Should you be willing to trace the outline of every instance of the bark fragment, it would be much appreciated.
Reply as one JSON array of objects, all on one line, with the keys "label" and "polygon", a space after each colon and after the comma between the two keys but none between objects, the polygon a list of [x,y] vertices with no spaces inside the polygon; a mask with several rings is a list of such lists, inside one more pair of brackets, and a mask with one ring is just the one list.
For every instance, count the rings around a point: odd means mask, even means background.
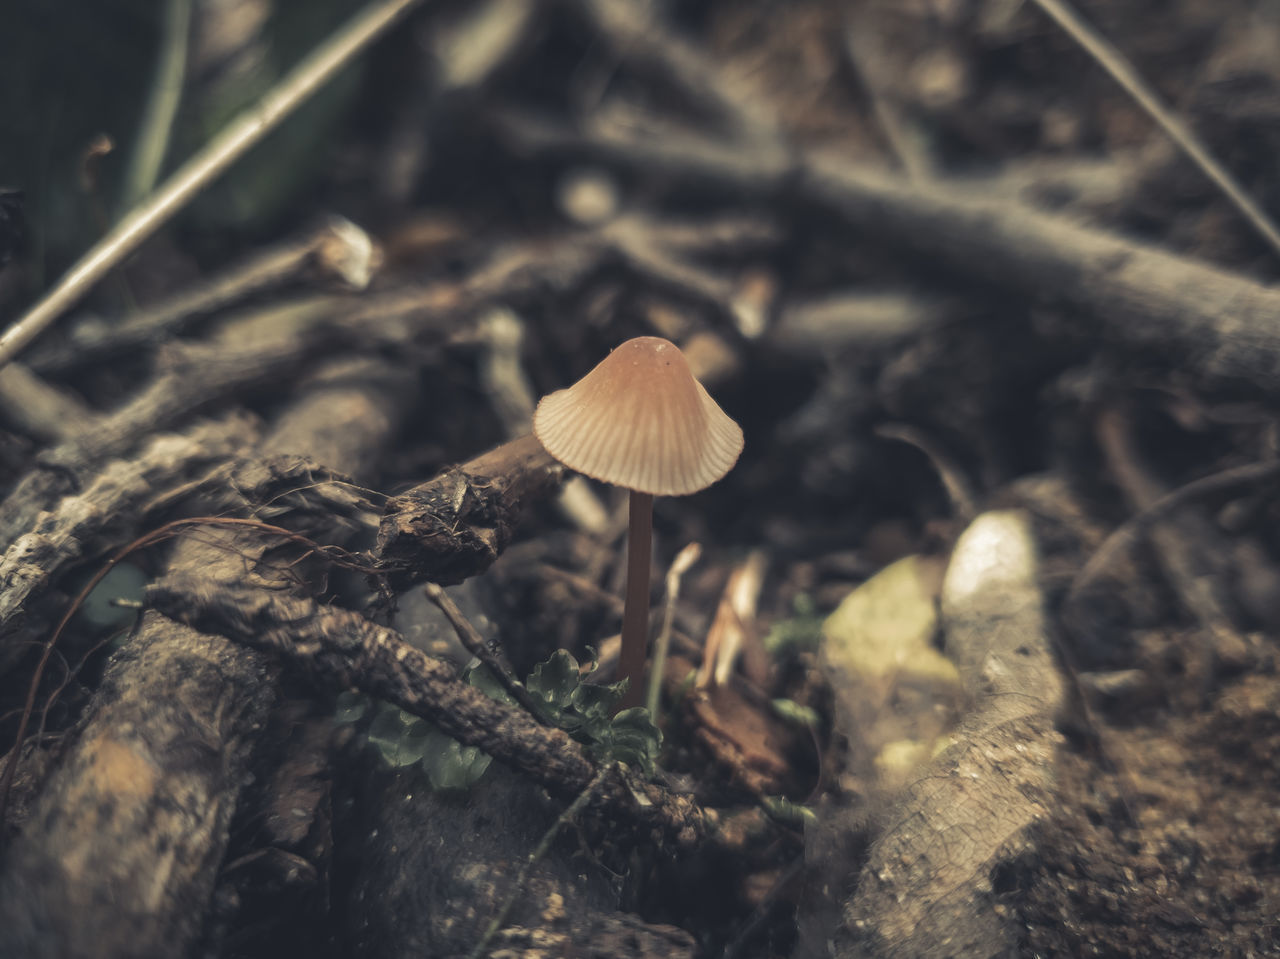
[{"label": "bark fragment", "polygon": [[0,920],[8,957],[172,957],[199,934],[255,738],[274,697],[265,660],[166,620],[157,613],[146,614],[140,634],[118,655],[78,732],[73,733],[57,768],[45,785],[25,827],[0,861]]},{"label": "bark fragment", "polygon": [[565,468],[551,457],[533,435],[528,435],[492,450],[388,501],[377,540],[381,563],[394,587],[403,588],[425,580],[444,585],[456,584],[490,567],[509,542],[523,505],[556,489],[565,476]]},{"label": "bark fragment", "polygon": [[[137,536],[148,514],[147,508],[177,483],[187,481],[196,472],[224,460],[256,437],[256,428],[248,417],[240,415],[200,424],[183,434],[156,437],[136,459],[113,461],[78,495],[62,498],[54,509],[41,515],[34,529],[16,540],[0,558],[0,636],[11,632],[27,603],[72,563],[116,544],[125,543]],[[14,643],[0,641],[0,673],[6,671],[21,653]]]}]

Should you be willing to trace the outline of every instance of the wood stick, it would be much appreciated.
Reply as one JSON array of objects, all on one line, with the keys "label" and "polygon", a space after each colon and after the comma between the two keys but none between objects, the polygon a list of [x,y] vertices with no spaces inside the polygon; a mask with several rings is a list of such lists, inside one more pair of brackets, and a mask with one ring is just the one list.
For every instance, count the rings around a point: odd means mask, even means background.
[{"label": "wood stick", "polygon": [[598,123],[586,134],[495,112],[490,115],[500,134],[528,150],[589,156],[648,176],[658,172],[689,184],[710,182],[738,191],[759,202],[794,200],[836,217],[866,239],[893,246],[955,276],[1028,301],[1070,307],[1079,312],[1074,321],[1122,349],[1158,355],[1177,368],[1219,385],[1245,385],[1272,393],[1280,383],[1280,291],[1241,274],[1011,201],[936,181],[924,185],[847,164],[842,158],[812,154],[793,156],[768,148],[752,150],[673,132],[670,136],[633,138]]},{"label": "wood stick", "polygon": [[[0,927],[14,931],[18,954],[111,957],[187,954],[202,926],[229,841],[229,824],[247,782],[267,713],[276,697],[272,659],[220,636],[201,633],[152,612],[145,617],[143,635],[109,666],[103,682],[33,804],[30,817],[0,868]],[[263,449],[324,453],[340,468],[366,472],[387,438],[395,433],[405,385],[381,364],[360,379],[353,375],[317,385],[287,408],[261,443]],[[205,592],[234,587],[265,594],[292,586],[288,573],[261,561],[278,544],[251,533],[212,528],[177,545],[169,569],[173,576],[194,578]]]},{"label": "wood stick", "polygon": [[[373,623],[354,611],[322,606],[309,598],[237,583],[212,590],[204,578],[182,571],[147,589],[147,603],[204,631],[228,636],[245,645],[282,654],[326,686],[338,689],[357,688],[427,719],[464,744],[475,746],[569,800],[593,782],[599,768],[563,730],[544,727],[523,711],[493,699],[459,679],[454,668],[414,648],[394,630]],[[707,826],[700,808],[687,798],[630,778],[607,784],[600,797],[616,816],[644,828],[654,829],[682,846],[702,839]]]}]

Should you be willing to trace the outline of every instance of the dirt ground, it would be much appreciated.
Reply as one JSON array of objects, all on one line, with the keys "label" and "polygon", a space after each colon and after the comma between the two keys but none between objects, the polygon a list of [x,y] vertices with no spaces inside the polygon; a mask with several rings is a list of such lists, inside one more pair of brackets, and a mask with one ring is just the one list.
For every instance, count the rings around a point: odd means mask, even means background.
[{"label": "dirt ground", "polygon": [[[1280,956],[1280,499],[1280,289],[1280,18],[1263,0],[1080,0],[1074,12],[1110,45],[1091,50],[1056,3],[1013,0],[444,0],[414,6],[266,139],[64,309],[0,370],[0,924],[14,956],[500,956]],[[360,2],[17,2],[22,29],[1,31],[0,326],[13,325],[118,218],[358,11]],[[651,632],[669,637],[656,713],[609,719],[626,580],[627,491],[575,476],[528,435],[537,399],[576,382],[626,339],[668,338],[745,438],[736,466],[708,490],[655,502]],[[1154,97],[1233,180],[1225,189],[1151,113]]]}]

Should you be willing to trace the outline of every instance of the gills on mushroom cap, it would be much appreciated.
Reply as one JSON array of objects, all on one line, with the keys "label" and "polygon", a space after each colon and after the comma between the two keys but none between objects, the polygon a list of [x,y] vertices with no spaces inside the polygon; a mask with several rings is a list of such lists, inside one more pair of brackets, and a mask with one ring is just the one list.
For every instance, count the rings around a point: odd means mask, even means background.
[{"label": "gills on mushroom cap", "polygon": [[604,482],[652,495],[687,495],[705,488],[723,477],[735,463],[743,447],[743,432],[720,408],[693,375],[683,354],[671,341],[645,335],[622,343],[575,385],[543,397],[534,413],[534,433],[553,457],[575,471]]}]

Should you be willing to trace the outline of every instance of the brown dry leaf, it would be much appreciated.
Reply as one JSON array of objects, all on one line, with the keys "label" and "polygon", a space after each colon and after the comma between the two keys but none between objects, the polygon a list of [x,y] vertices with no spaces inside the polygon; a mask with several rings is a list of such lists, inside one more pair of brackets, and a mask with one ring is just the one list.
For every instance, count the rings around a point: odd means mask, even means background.
[{"label": "brown dry leaf", "polygon": [[723,687],[701,694],[692,694],[687,701],[696,724],[695,738],[707,749],[715,760],[728,769],[734,781],[758,795],[775,795],[783,792],[791,768],[786,756],[796,748],[794,733],[769,712],[747,700],[731,687]]}]

